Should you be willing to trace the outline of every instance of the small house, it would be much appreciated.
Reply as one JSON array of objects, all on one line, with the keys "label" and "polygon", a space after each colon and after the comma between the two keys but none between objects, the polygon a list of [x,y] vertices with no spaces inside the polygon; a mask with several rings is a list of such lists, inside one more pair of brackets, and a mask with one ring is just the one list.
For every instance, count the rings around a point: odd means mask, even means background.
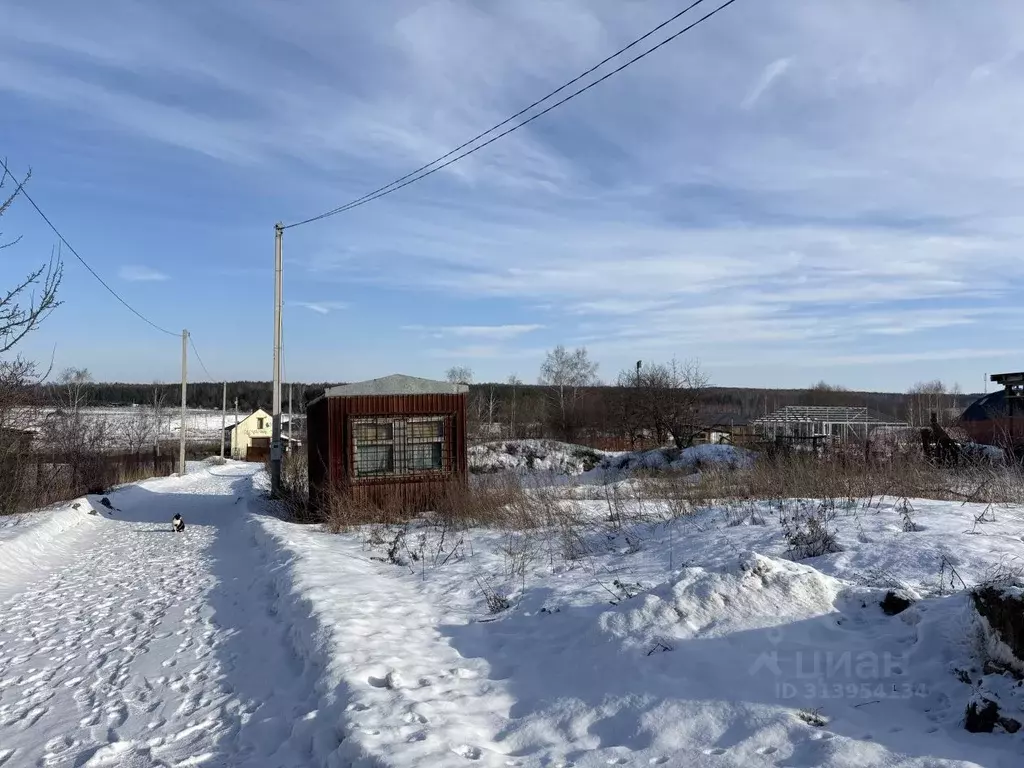
[{"label": "small house", "polygon": [[229,425],[226,429],[226,438],[229,442],[230,448],[229,455],[235,460],[262,461],[269,457],[272,432],[272,416],[263,409],[258,409],[234,425]]},{"label": "small house", "polygon": [[992,374],[989,380],[1004,387],[988,394],[969,405],[961,415],[957,423],[966,433],[972,441],[984,444],[996,445],[1012,449],[1019,454],[1024,453],[1024,372]]},{"label": "small house", "polygon": [[397,501],[410,512],[420,511],[453,488],[465,484],[467,477],[467,385],[394,375],[364,382],[332,387],[306,406],[310,496],[317,504],[330,489],[342,492],[358,500],[380,505]]}]

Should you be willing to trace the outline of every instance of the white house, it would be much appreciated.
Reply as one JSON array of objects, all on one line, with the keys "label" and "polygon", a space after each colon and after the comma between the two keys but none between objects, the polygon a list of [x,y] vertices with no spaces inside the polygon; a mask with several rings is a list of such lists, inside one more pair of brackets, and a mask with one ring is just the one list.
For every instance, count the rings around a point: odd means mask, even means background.
[{"label": "white house", "polygon": [[[258,409],[234,425],[229,425],[225,430],[226,441],[230,447],[229,454],[232,459],[261,461],[269,457],[272,434],[272,416],[263,409]],[[287,417],[282,417],[282,441],[287,451],[289,442],[286,432],[288,423]],[[300,444],[300,439],[296,435],[295,443]],[[300,424],[299,418],[294,423]]]},{"label": "white house", "polygon": [[263,409],[258,409],[234,425],[226,427],[226,439],[230,441],[230,456],[234,459],[245,460],[252,449],[254,454],[265,454],[269,455],[270,443],[272,435],[272,416]]}]

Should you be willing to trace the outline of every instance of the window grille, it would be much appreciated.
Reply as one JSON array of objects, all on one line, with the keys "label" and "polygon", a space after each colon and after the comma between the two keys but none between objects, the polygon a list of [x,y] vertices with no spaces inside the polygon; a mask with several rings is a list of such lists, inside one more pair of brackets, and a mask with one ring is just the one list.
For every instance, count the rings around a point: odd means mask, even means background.
[{"label": "window grille", "polygon": [[353,471],[356,478],[381,477],[400,477],[439,474],[452,471],[451,420],[449,416],[429,416],[425,417],[383,417],[351,420],[351,433],[354,458]]}]

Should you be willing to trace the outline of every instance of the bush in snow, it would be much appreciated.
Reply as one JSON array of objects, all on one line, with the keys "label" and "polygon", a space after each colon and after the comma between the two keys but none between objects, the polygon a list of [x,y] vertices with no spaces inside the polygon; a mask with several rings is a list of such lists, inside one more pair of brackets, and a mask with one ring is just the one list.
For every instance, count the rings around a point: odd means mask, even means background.
[{"label": "bush in snow", "polygon": [[783,516],[781,521],[784,535],[789,545],[788,556],[795,560],[807,559],[841,551],[836,538],[836,532],[832,526],[835,518],[835,508],[824,501],[812,508],[805,504]]}]

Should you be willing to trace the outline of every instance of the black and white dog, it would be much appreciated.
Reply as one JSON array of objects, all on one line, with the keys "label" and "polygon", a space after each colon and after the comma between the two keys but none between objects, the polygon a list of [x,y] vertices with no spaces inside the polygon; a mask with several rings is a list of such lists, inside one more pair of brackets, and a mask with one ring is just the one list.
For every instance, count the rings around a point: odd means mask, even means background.
[{"label": "black and white dog", "polygon": [[172,529],[175,533],[179,533],[184,531],[185,525],[183,520],[180,514],[176,513],[172,519]]}]

